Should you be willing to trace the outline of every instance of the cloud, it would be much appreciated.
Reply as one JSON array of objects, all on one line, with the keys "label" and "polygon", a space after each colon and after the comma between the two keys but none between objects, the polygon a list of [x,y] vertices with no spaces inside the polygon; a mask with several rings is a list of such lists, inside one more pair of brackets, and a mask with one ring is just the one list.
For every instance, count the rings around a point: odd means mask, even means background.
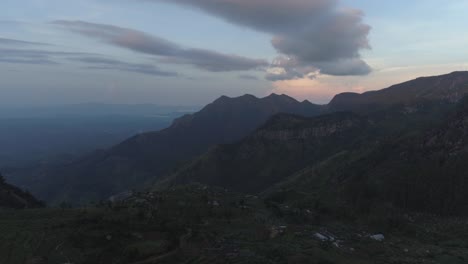
[{"label": "cloud", "polygon": [[78,56],[91,55],[91,53],[75,52],[53,51],[42,50],[34,49],[8,49],[0,48],[0,57],[8,56],[21,57],[37,57],[58,56]]},{"label": "cloud", "polygon": [[175,56],[171,56],[164,60],[163,61],[175,63],[186,64],[190,64],[202,69],[213,72],[243,71],[248,70],[257,69],[268,66],[267,61],[263,60],[256,59],[252,59],[236,55],[227,55],[212,51],[200,49],[187,49],[179,53]]},{"label": "cloud", "polygon": [[20,40],[4,38],[0,38],[0,45],[42,45],[50,45],[50,44],[35,42],[24,41]]},{"label": "cloud", "polygon": [[54,51],[50,51],[34,49],[18,49],[4,48],[0,48],[0,62],[4,63],[27,64],[57,65],[59,63],[55,61],[55,59],[66,56],[78,56],[89,55],[89,53],[71,52]]},{"label": "cloud", "polygon": [[49,59],[44,59],[38,58],[34,59],[34,58],[29,59],[23,58],[1,58],[0,56],[0,63],[22,64],[26,64],[45,65],[57,65],[60,63],[51,60]]},{"label": "cloud", "polygon": [[363,13],[359,10],[340,7],[338,0],[207,0],[146,0],[148,1],[174,3],[199,9],[212,15],[217,16],[231,23],[247,27],[262,32],[268,33],[272,35],[271,43],[282,58],[288,58],[290,62],[283,64],[274,64],[274,68],[281,68],[285,71],[278,71],[277,76],[270,72],[266,78],[271,80],[292,79],[300,78],[316,71],[329,75],[365,75],[371,72],[371,68],[361,58],[360,52],[365,49],[370,49],[368,37],[371,27],[363,22]]},{"label": "cloud", "polygon": [[98,54],[78,52],[53,51],[34,49],[5,49],[0,48],[0,63],[24,64],[43,65],[55,65],[62,64],[56,61],[66,59],[69,61],[79,62],[89,65],[82,68],[96,70],[114,70],[132,72],[157,76],[167,77],[178,76],[179,74],[175,72],[164,71],[152,64],[136,63],[131,63],[102,57]]},{"label": "cloud", "polygon": [[320,69],[320,72],[324,74],[339,76],[360,75],[365,75],[371,72],[372,70],[369,65],[362,60],[356,58],[354,59],[346,59],[329,62],[321,62],[317,64]]},{"label": "cloud", "polygon": [[149,64],[140,64],[124,62],[119,60],[97,57],[81,57],[77,58],[70,58],[70,60],[88,64],[94,66],[86,66],[85,69],[106,70],[114,70],[125,71],[144,74],[166,77],[178,76],[178,73],[172,72],[164,71],[153,65]]},{"label": "cloud", "polygon": [[258,77],[254,76],[255,75],[245,74],[242,74],[238,75],[239,80],[240,79],[249,80],[259,80]]},{"label": "cloud", "polygon": [[214,72],[239,71],[256,69],[268,66],[268,62],[264,60],[254,59],[202,49],[184,48],[177,44],[162,38],[150,35],[143,32],[132,29],[102,24],[98,24],[81,21],[70,21],[61,20],[51,22],[68,30],[82,35],[100,40],[113,45],[132,50],[133,51],[162,57],[162,61],[167,63],[186,64],[205,70]]},{"label": "cloud", "polygon": [[55,65],[62,64],[56,61],[66,59],[70,61],[83,63],[89,65],[82,68],[97,70],[112,70],[125,71],[143,74],[166,77],[178,76],[178,73],[161,70],[161,69],[154,65],[150,64],[131,63],[113,59],[105,58],[98,54],[78,52],[53,51],[34,49],[16,49],[0,48],[0,63],[21,64],[46,65]]}]

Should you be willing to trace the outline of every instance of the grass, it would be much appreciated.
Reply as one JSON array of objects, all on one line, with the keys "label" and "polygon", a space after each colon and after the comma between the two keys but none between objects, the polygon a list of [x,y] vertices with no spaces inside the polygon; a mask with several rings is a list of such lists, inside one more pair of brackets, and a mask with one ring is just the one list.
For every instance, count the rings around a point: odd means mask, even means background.
[{"label": "grass", "polygon": [[[306,217],[299,222],[290,217],[287,211],[295,211],[296,215],[305,212],[296,209],[294,201],[289,204],[285,199],[276,210],[282,211],[282,217],[265,205],[263,199],[201,186],[188,186],[151,194],[143,193],[133,200],[117,205],[75,209],[47,209],[8,211],[0,211],[0,263],[22,264],[42,256],[48,259],[46,263],[59,264],[69,262],[77,264],[162,263],[270,263],[363,264],[420,263],[449,264],[468,263],[468,246],[467,220],[458,218],[442,218],[434,216],[420,215],[406,216],[407,220],[398,227],[384,229],[385,239],[382,243],[371,239],[370,235],[383,229],[385,225],[376,224],[369,226],[363,221],[354,222],[324,217],[327,221],[314,221]],[[313,236],[317,232],[333,236],[335,241],[320,241]],[[271,230],[286,225],[285,231],[272,237]]]}]

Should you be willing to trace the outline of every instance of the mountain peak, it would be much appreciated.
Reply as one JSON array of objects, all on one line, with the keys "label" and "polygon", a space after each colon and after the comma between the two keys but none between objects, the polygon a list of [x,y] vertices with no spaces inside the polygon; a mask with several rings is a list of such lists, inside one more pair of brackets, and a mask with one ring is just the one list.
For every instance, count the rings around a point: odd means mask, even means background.
[{"label": "mountain peak", "polygon": [[283,94],[280,95],[275,93],[273,93],[268,96],[264,97],[263,100],[271,100],[277,102],[279,101],[293,103],[299,103],[297,100],[287,95]]},{"label": "mountain peak", "polygon": [[212,102],[215,104],[220,103],[224,103],[234,101],[247,101],[256,100],[260,99],[254,96],[255,95],[248,94],[244,94],[244,95],[236,97],[230,97],[223,95],[214,101]]},{"label": "mountain peak", "polygon": [[468,76],[468,71],[453,71],[455,72],[451,72],[451,73],[447,75],[451,75],[454,76],[452,75],[460,76],[460,75],[464,76]]},{"label": "mountain peak", "polygon": [[271,93],[271,94],[265,97],[261,98],[259,98],[251,94],[245,94],[241,96],[235,97],[229,97],[224,95],[220,97],[213,102],[213,104],[223,104],[235,102],[237,103],[250,102],[258,101],[258,100],[266,102],[266,101],[270,102],[279,103],[300,103],[300,102],[293,98],[285,94],[281,94]]}]

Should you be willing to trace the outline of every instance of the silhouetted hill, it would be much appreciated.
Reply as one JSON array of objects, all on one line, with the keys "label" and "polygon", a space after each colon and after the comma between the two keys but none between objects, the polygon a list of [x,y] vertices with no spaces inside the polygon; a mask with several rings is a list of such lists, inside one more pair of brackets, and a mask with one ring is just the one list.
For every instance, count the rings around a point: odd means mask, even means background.
[{"label": "silhouetted hill", "polygon": [[320,106],[305,102],[299,102],[289,96],[273,94],[264,98],[257,98],[251,95],[245,95],[237,98],[221,97],[195,114],[187,115],[175,120],[169,128],[156,132],[139,134],[107,150],[93,153],[73,162],[61,166],[45,167],[35,171],[16,175],[16,181],[29,188],[40,197],[48,201],[55,201],[68,200],[82,202],[106,198],[110,195],[130,189],[140,187],[149,180],[153,181],[177,165],[205,151],[212,145],[234,142],[247,135],[261,125],[274,114],[283,112],[307,116],[317,115],[320,110]]},{"label": "silhouetted hill", "polygon": [[33,208],[44,207],[43,203],[39,201],[35,198],[29,193],[25,192],[18,188],[5,182],[5,180],[0,173],[0,209],[8,208],[9,209],[16,209]]}]

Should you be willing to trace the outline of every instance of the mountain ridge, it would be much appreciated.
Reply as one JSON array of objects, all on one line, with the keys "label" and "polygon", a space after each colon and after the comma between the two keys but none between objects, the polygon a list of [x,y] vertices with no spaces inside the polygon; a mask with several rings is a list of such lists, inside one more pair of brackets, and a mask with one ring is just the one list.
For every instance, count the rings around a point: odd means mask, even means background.
[{"label": "mountain ridge", "polygon": [[319,194],[320,200],[336,204],[344,202],[353,207],[368,212],[382,206],[413,212],[420,212],[446,216],[466,216],[468,196],[465,191],[468,186],[466,178],[468,151],[468,96],[465,96],[458,104],[457,108],[442,123],[415,133],[409,133],[402,137],[396,137],[382,142],[372,149],[354,150],[332,158],[328,163],[317,164],[298,174],[288,182],[276,187],[274,193],[281,189],[309,192]]},{"label": "mountain ridge", "polygon": [[[270,185],[278,182],[308,162],[314,162],[320,160],[321,156],[330,155],[350,147],[359,140],[359,136],[368,124],[368,119],[350,112],[339,112],[322,116],[307,118],[295,115],[285,114],[278,114],[271,118],[253,133],[237,143],[222,145],[218,145],[188,165],[171,175],[164,183],[168,186],[193,183],[194,182],[226,188],[236,191],[254,194],[262,191]],[[348,138],[353,138],[356,140],[347,142]]]},{"label": "mountain ridge", "polygon": [[[405,82],[391,86],[387,88],[379,90],[366,92],[361,94],[348,92],[339,94],[334,97],[327,106],[328,109],[339,110],[349,110],[357,108],[362,110],[363,108],[379,106],[386,106],[397,103],[402,104],[411,104],[419,101],[444,100],[454,103],[461,99],[464,94],[468,93],[468,71],[457,71],[448,74],[435,76],[421,77]],[[444,90],[439,88],[444,86]]]},{"label": "mountain ridge", "polygon": [[[437,120],[468,92],[468,72],[457,72],[445,75],[420,78],[390,87],[381,91],[370,92],[362,94],[345,94],[339,95],[327,105],[315,105],[305,100],[301,102],[286,95],[272,94],[261,99],[249,94],[234,98],[222,96],[196,113],[184,116],[175,120],[170,127],[156,132],[150,132],[136,135],[111,148],[86,156],[71,163],[59,166],[42,168],[17,175],[14,183],[20,186],[26,186],[41,198],[53,202],[59,202],[63,200],[85,203],[92,200],[104,199],[111,195],[131,189],[144,187],[146,183],[152,183],[164,175],[170,174],[176,168],[208,150],[214,145],[234,143],[240,141],[258,129],[273,116],[283,113],[310,117],[344,111],[349,111],[366,115],[370,113],[382,113],[378,117],[387,121],[379,131],[393,130],[385,133],[397,133],[407,126],[421,126]],[[380,103],[385,98],[390,100],[386,103]],[[343,97],[358,98],[342,100]],[[400,122],[401,117],[408,121]]]}]

